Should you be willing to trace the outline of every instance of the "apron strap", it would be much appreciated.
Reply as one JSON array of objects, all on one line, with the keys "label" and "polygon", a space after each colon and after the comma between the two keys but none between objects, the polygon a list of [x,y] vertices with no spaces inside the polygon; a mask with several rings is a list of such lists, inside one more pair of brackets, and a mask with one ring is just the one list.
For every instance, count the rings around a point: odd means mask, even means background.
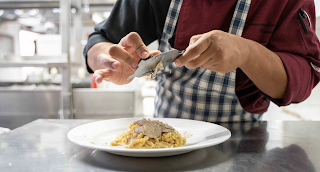
[{"label": "apron strap", "polygon": [[249,12],[250,4],[251,4],[251,0],[238,0],[232,20],[230,25],[229,32],[230,33],[238,36],[242,36],[242,34],[245,24],[248,12]]},{"label": "apron strap", "polygon": [[160,42],[159,49],[162,53],[171,49],[171,47],[168,41],[172,36],[174,32],[179,15],[181,7],[183,0],[172,0],[170,4],[170,5],[165,22],[162,35]]},{"label": "apron strap", "polygon": [[[169,7],[164,26],[162,36],[160,41],[159,50],[163,52],[167,51],[171,49],[171,47],[168,41],[172,36],[174,32],[179,16],[180,11],[183,0],[172,0]],[[238,0],[232,20],[230,24],[229,33],[234,34],[238,36],[242,36],[242,34],[245,24],[248,12],[250,7],[251,1],[252,0]]]}]

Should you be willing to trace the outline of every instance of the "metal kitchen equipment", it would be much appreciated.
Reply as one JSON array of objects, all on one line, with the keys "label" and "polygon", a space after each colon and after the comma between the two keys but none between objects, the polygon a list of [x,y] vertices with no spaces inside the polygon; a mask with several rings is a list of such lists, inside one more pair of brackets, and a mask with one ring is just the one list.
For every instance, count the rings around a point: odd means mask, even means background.
[{"label": "metal kitchen equipment", "polygon": [[158,70],[155,69],[160,61],[162,62],[162,67],[164,68],[176,60],[183,52],[181,53],[179,53],[179,51],[175,49],[172,50],[159,54],[155,55],[151,55],[147,58],[146,59],[142,59],[139,61],[138,68],[133,74],[129,76],[128,80],[134,77],[141,77],[149,75],[151,75]]}]

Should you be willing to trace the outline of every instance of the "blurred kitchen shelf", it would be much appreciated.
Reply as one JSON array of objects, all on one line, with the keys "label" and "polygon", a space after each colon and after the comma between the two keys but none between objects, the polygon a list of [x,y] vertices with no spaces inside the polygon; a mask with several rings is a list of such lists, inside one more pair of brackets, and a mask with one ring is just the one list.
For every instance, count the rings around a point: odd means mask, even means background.
[{"label": "blurred kitchen shelf", "polygon": [[[0,0],[0,9],[10,9],[33,8],[61,8],[59,26],[60,27],[59,32],[62,38],[61,44],[62,46],[62,54],[66,54],[66,58],[60,57],[60,58],[51,60],[47,59],[44,60],[39,58],[30,60],[21,59],[21,61],[17,61],[14,59],[5,59],[8,61],[0,61],[0,67],[59,67],[62,78],[61,82],[60,101],[60,108],[58,117],[61,119],[68,119],[74,117],[73,106],[71,78],[71,64],[69,51],[70,43],[70,26],[71,8],[75,8],[77,9],[74,15],[74,23],[76,30],[74,34],[77,35],[80,35],[82,26],[81,16],[82,12],[81,4],[81,0]],[[81,37],[76,35],[76,39],[77,44],[76,49],[80,50],[81,45],[80,43]],[[57,60],[62,59],[64,60]]]},{"label": "blurred kitchen shelf", "polygon": [[15,93],[20,92],[26,92],[43,91],[60,91],[62,86],[56,85],[50,84],[52,85],[43,85],[39,86],[33,85],[16,85],[5,87],[0,87],[0,93],[7,93],[11,92]]},{"label": "blurred kitchen shelf", "polygon": [[[8,90],[14,88],[20,88],[37,87],[37,88],[41,87],[60,86],[61,86],[61,80],[51,79],[50,80],[35,82],[29,82],[28,80],[18,81],[1,81],[0,84],[0,90],[5,91],[3,90]],[[90,88],[91,86],[91,80],[90,76],[85,78],[80,79],[76,78],[71,78],[71,87],[74,88]]]},{"label": "blurred kitchen shelf", "polygon": [[47,68],[54,67],[67,67],[68,63],[66,60],[24,60],[22,61],[0,61],[0,67],[49,67]]},{"label": "blurred kitchen shelf", "polygon": [[[13,9],[30,8],[59,8],[60,6],[60,0],[0,0],[0,5],[1,9]],[[80,5],[75,1],[71,1],[71,7],[74,8],[79,9],[80,7]]]}]

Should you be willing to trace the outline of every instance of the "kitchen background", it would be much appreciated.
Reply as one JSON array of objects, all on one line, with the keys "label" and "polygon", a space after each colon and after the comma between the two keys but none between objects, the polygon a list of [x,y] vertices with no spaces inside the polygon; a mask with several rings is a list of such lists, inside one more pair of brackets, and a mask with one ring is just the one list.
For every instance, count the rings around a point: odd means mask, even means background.
[{"label": "kitchen background", "polygon": [[[26,0],[0,0],[0,127],[13,129],[39,118],[66,119],[70,118],[81,119],[87,118],[104,119],[123,117],[152,117],[155,92],[155,82],[147,78],[137,78],[128,85],[118,86],[105,81],[98,85],[93,83],[90,75],[86,72],[84,59],[82,55],[83,48],[86,44],[88,36],[93,30],[95,24],[107,19],[116,0]],[[299,104],[295,104],[285,107],[278,107],[272,103],[268,111],[263,116],[262,120],[320,120],[320,85],[318,85],[307,100]],[[317,16],[317,35],[320,36],[320,0],[315,0]],[[149,49],[156,49],[159,45],[155,42],[149,45]]]}]

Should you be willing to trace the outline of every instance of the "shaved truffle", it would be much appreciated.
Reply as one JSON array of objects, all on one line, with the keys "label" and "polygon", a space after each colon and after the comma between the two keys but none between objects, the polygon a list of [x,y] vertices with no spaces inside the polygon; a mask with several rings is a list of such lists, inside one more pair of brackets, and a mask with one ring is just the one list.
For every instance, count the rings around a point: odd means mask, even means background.
[{"label": "shaved truffle", "polygon": [[143,133],[143,126],[135,128],[135,133],[139,134],[142,133]]},{"label": "shaved truffle", "polygon": [[153,121],[149,119],[147,121],[144,117],[143,119],[138,121],[134,122],[135,123],[141,126],[142,127],[138,127],[135,129],[135,133],[139,134],[141,133],[150,137],[151,138],[158,138],[164,132],[166,133],[174,131],[175,129],[167,124],[161,122],[157,120],[153,120]]},{"label": "shaved truffle", "polygon": [[162,130],[161,126],[154,122],[149,122],[151,123],[147,123],[143,125],[143,134],[149,136],[151,138],[157,138],[162,134]]}]

